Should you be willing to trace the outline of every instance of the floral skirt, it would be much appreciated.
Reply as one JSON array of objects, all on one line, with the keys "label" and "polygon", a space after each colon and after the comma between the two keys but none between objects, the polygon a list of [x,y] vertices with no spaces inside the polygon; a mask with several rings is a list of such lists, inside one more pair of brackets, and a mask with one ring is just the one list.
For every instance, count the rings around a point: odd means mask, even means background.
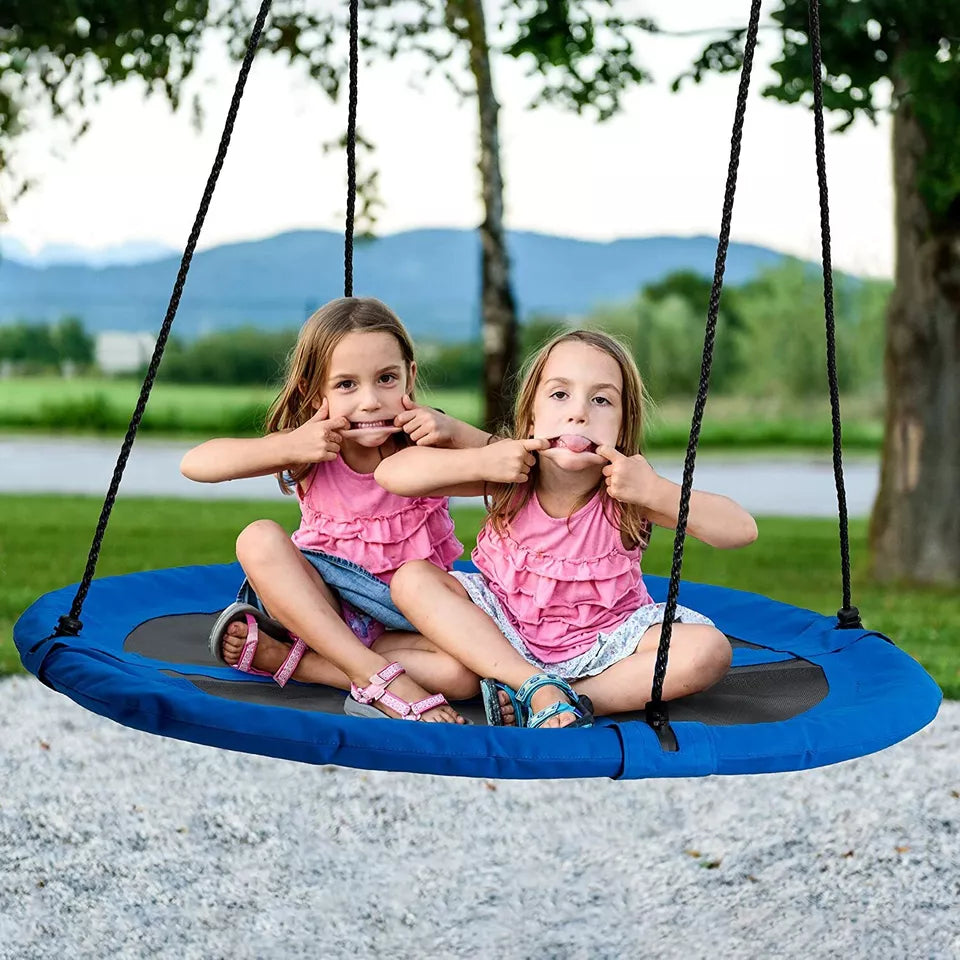
[{"label": "floral skirt", "polygon": [[[559,676],[569,681],[597,675],[635,652],[646,630],[651,626],[663,622],[666,603],[650,603],[639,608],[610,633],[598,632],[596,642],[585,652],[573,658],[559,662],[545,663],[531,653],[497,597],[482,574],[451,571],[452,575],[463,585],[474,604],[490,616],[508,641],[528,662],[542,670]],[[677,605],[674,622],[715,626],[711,620],[691,609]]]}]

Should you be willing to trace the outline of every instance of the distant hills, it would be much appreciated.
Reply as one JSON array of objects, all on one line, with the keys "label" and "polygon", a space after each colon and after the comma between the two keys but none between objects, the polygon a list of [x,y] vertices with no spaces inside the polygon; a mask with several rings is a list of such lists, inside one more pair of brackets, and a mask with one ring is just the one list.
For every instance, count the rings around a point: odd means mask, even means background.
[{"label": "distant hills", "polygon": [[176,255],[178,252],[167,245],[152,241],[134,242],[112,245],[105,248],[93,249],[67,244],[49,244],[34,252],[16,239],[0,236],[0,259],[8,258],[29,266],[45,266],[72,264],[99,267],[117,265],[129,265]]},{"label": "distant hills", "polygon": [[[271,329],[297,326],[314,308],[343,291],[343,238],[338,232],[295,231],[260,240],[222,245],[196,254],[173,331],[184,338],[248,323]],[[514,287],[523,320],[541,312],[564,316],[582,315],[601,304],[627,301],[637,290],[675,270],[690,269],[712,277],[717,241],[708,237],[653,237],[594,242],[527,232],[511,232],[507,240],[514,271]],[[397,311],[416,338],[461,341],[479,333],[480,245],[476,230],[422,229],[386,236],[356,245],[354,260],[355,293],[379,297]],[[135,263],[119,262],[135,254],[114,249],[109,266],[78,263],[29,264],[10,246],[0,265],[0,322],[56,320],[67,314],[81,317],[89,330],[155,331],[162,322],[179,265],[180,254]],[[760,246],[732,243],[727,258],[725,281],[737,285],[783,259],[783,254]],[[136,245],[143,256],[151,247]]]}]

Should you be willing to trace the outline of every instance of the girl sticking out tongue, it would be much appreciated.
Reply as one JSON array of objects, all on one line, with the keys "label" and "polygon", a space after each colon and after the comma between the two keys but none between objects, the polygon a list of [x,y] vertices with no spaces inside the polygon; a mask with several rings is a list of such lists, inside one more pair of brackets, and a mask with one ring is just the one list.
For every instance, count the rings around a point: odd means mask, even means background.
[{"label": "girl sticking out tongue", "polygon": [[[598,331],[573,331],[549,342],[530,363],[517,398],[513,437],[474,450],[411,448],[400,451],[377,467],[376,478],[387,489],[406,496],[491,495],[490,513],[472,556],[479,573],[445,572],[427,563],[411,562],[399,568],[390,586],[395,603],[422,634],[480,676],[489,722],[531,726],[587,726],[594,710],[605,715],[642,709],[649,698],[664,608],[647,593],[640,568],[652,523],[671,528],[677,524],[680,487],[658,474],[639,452],[645,399],[641,378],[632,358],[618,341]],[[732,658],[728,640],[705,616],[678,606],[662,697],[669,700],[708,688],[725,674]],[[728,548],[750,544],[757,535],[753,518],[729,498],[695,491],[690,501],[688,532],[713,546]]]}]

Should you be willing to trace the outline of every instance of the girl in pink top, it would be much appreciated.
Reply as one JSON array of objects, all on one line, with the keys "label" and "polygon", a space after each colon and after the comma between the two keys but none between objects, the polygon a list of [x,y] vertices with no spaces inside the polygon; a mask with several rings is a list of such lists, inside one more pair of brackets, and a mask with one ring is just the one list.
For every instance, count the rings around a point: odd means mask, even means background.
[{"label": "girl in pink top", "polygon": [[[615,339],[595,331],[574,331],[555,338],[532,360],[516,399],[514,438],[471,450],[409,449],[379,465],[375,475],[385,488],[410,496],[492,494],[490,514],[472,555],[479,574],[447,573],[426,563],[407,563],[392,580],[393,600],[422,633],[485,679],[483,690],[489,721],[534,726],[590,725],[592,705],[602,715],[637,710],[649,699],[664,605],[654,603],[644,587],[640,562],[653,524],[676,527],[680,487],[659,476],[639,452],[644,404],[643,384],[633,359]],[[722,677],[730,666],[731,648],[725,636],[700,614],[678,606],[663,694],[664,700],[704,690]],[[695,491],[690,501],[689,534],[718,547],[742,546],[756,539],[756,525],[749,514],[726,497]]]},{"label": "girl in pink top", "polygon": [[255,439],[215,439],[188,451],[180,467],[189,478],[207,483],[275,473],[284,492],[297,492],[302,522],[292,537],[274,521],[258,520],[241,532],[236,553],[247,578],[238,601],[221,613],[210,635],[211,652],[220,660],[242,671],[270,674],[282,685],[290,678],[348,689],[345,712],[440,722],[464,722],[445,697],[463,699],[476,693],[478,677],[415,631],[390,599],[389,582],[404,562],[419,560],[447,572],[463,550],[454,533],[445,496],[404,497],[385,491],[374,479],[374,468],[408,444],[464,445],[485,443],[489,435],[413,402],[416,367],[410,338],[397,317],[377,299],[343,298],[321,307],[304,325],[291,358],[284,387],[268,415],[266,436]]}]

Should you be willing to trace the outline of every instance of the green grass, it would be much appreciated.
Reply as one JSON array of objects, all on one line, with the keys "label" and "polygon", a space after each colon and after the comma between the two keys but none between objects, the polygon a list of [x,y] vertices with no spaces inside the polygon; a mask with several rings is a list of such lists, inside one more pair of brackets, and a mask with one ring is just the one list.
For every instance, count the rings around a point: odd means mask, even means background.
[{"label": "green grass", "polygon": [[[80,579],[101,501],[92,497],[0,496],[0,583],[0,674],[21,670],[11,637],[13,621],[39,595]],[[269,516],[292,530],[298,521],[295,502],[192,501],[130,498],[119,500],[110,523],[97,575],[102,576],[168,566],[231,561],[236,534],[252,519]],[[836,613],[840,597],[836,522],[829,520],[761,519],[758,543],[743,551],[717,551],[690,540],[684,563],[684,578],[745,589],[828,614]],[[923,664],[950,698],[960,699],[960,594],[953,588],[919,588],[871,584],[864,576],[866,561],[866,523],[858,520],[851,525],[854,597],[869,627],[888,635]],[[673,537],[659,530],[644,561],[645,572],[668,574]],[[481,507],[455,510],[458,535],[470,550],[484,516]]]},{"label": "green grass", "polygon": [[[124,435],[138,397],[141,384],[135,381],[85,378],[25,377],[0,380],[0,429]],[[160,382],[154,386],[140,429],[144,433],[167,435],[252,435],[260,432],[267,408],[276,395],[276,390],[268,387],[239,387],[172,384]],[[480,397],[469,390],[441,390],[425,394],[422,398],[463,420],[476,421],[480,415]]]},{"label": "green grass", "polygon": [[[125,432],[141,386],[132,380],[25,378],[0,379],[0,428],[8,430],[107,434],[120,436]],[[825,401],[774,402],[717,395],[709,401],[700,441],[703,448],[782,448],[825,449],[831,445],[830,419]],[[154,386],[140,430],[145,434],[198,436],[258,434],[274,391],[267,387],[198,386],[163,383]],[[878,450],[882,437],[882,418],[874,400],[856,397],[844,400],[844,444],[847,449]],[[693,402],[671,400],[652,413],[647,431],[647,447],[661,449],[686,448]],[[479,423],[481,412],[480,393],[467,389],[423,390],[418,398],[470,423]]]}]

